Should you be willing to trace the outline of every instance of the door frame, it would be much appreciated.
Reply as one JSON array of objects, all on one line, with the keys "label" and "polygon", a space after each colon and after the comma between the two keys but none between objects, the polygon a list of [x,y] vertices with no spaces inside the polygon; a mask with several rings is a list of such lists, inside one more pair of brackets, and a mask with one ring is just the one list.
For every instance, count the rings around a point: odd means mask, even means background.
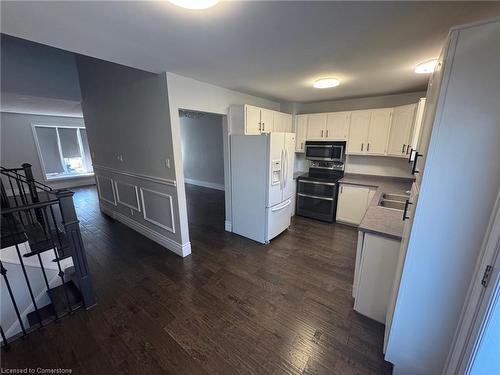
[{"label": "door frame", "polygon": [[[223,153],[224,175],[225,210],[225,217],[224,226],[226,231],[231,231],[231,220],[230,216],[231,208],[231,188],[230,184],[231,180],[230,175],[230,159],[229,136],[229,126],[228,121],[229,113],[223,113],[199,109],[192,109],[184,106],[182,107],[178,107],[176,113],[176,120],[179,127],[179,138],[180,136],[180,112],[181,110],[204,113],[221,116],[222,124],[222,129]],[[179,157],[182,174],[183,186],[185,190],[185,181],[183,171],[183,164],[182,153],[179,153]],[[177,178],[178,182],[181,179]]]},{"label": "door frame", "polygon": [[[472,364],[483,334],[495,303],[500,303],[500,188],[496,200],[480,253],[462,312],[461,316],[443,373],[447,375],[464,374],[469,373]],[[487,265],[493,266],[486,288],[481,284]]]}]

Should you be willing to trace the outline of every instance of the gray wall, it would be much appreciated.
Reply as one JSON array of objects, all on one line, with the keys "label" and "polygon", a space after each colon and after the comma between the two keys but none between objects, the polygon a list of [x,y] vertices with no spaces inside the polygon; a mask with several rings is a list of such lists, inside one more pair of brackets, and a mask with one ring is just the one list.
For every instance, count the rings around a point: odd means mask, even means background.
[{"label": "gray wall", "polygon": [[81,99],[79,83],[74,54],[69,52],[21,39],[1,34],[1,92],[30,96],[77,101]]},{"label": "gray wall", "polygon": [[[105,212],[182,256],[188,255],[191,250],[182,246],[179,225],[179,213],[167,87],[166,74],[155,74],[83,56],[76,56],[82,94],[82,106],[88,134],[89,142],[93,152],[93,163],[97,181],[101,192],[101,207]],[[136,190],[137,194],[130,194],[130,189]],[[134,199],[125,199],[126,196]]]},{"label": "gray wall", "polygon": [[86,177],[70,179],[62,181],[58,181],[46,182],[43,173],[32,130],[31,124],[46,125],[85,126],[83,118],[60,117],[35,115],[8,113],[1,113],[1,116],[1,166],[8,168],[20,167],[25,162],[32,164],[33,173],[36,180],[55,188],[72,187],[96,183],[93,177]]},{"label": "gray wall", "polygon": [[186,182],[204,186],[224,189],[224,170],[223,139],[222,116],[217,114],[199,113],[202,117],[198,118],[180,117],[180,127],[183,165],[184,177]]}]

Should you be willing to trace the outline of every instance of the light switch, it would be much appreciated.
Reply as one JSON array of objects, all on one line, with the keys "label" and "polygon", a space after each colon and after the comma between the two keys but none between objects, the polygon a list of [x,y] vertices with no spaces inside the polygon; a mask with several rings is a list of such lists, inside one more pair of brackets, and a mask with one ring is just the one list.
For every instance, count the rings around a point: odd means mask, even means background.
[{"label": "light switch", "polygon": [[170,170],[170,159],[166,158],[168,159],[165,159],[165,164],[166,168],[169,168]]}]

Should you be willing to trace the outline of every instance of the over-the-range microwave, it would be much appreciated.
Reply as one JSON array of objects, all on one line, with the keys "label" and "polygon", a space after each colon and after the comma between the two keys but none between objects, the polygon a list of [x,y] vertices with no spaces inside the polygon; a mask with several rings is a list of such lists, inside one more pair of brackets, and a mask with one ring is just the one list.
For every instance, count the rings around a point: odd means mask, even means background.
[{"label": "over-the-range microwave", "polygon": [[306,141],[305,147],[306,159],[311,160],[342,162],[346,161],[345,160],[345,153],[346,141]]}]

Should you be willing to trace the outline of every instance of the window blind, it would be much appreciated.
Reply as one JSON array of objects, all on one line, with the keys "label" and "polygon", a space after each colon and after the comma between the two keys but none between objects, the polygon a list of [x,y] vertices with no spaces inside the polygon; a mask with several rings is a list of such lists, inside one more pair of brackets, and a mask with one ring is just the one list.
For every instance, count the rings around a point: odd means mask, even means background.
[{"label": "window blind", "polygon": [[92,170],[92,163],[90,150],[87,135],[87,133],[85,129],[80,129],[80,134],[82,142],[84,157],[85,155],[85,163],[86,167],[89,171]]},{"label": "window blind", "polygon": [[60,173],[64,172],[64,168],[60,157],[57,138],[57,132],[56,128],[40,127],[36,127],[35,129],[42,158],[46,173]]},{"label": "window blind", "polygon": [[63,158],[68,158],[81,157],[80,149],[77,136],[77,129],[67,128],[58,128],[59,136]]}]

